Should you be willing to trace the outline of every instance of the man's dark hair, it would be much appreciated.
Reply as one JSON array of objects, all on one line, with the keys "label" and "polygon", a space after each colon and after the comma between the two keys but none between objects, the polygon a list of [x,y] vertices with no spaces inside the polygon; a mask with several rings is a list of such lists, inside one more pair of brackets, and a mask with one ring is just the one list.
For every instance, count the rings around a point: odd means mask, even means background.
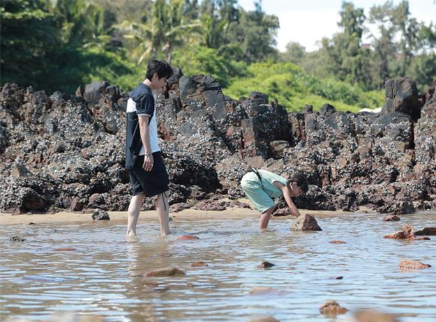
[{"label": "man's dark hair", "polygon": [[296,182],[297,186],[301,189],[303,193],[307,193],[309,187],[306,176],[305,175],[300,173],[301,174],[297,174],[288,181],[292,182]]},{"label": "man's dark hair", "polygon": [[154,74],[157,73],[157,74],[159,78],[160,79],[164,77],[167,79],[171,77],[173,75],[173,71],[171,67],[166,61],[162,60],[150,60],[147,66],[146,78],[151,81]]}]

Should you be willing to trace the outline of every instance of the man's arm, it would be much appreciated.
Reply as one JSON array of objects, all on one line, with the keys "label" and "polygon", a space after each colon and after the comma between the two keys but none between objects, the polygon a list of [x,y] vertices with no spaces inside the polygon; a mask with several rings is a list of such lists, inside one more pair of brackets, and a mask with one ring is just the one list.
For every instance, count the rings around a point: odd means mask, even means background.
[{"label": "man's arm", "polygon": [[299,216],[301,215],[297,208],[293,202],[291,197],[290,194],[291,192],[288,186],[289,185],[284,185],[280,184],[279,186],[283,193],[283,195],[287,204],[291,211],[294,215]]},{"label": "man's arm", "polygon": [[144,170],[149,171],[152,169],[154,161],[152,154],[150,143],[149,126],[149,120],[150,116],[146,115],[143,115],[138,117],[138,118],[141,140],[145,150],[145,153],[143,166]]}]

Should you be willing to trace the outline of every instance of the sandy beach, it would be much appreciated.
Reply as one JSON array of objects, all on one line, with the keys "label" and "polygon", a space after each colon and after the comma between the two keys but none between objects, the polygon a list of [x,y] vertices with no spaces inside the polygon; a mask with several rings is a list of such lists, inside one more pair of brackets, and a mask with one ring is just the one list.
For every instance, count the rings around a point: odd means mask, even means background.
[{"label": "sandy beach", "polygon": [[[28,224],[32,223],[36,224],[41,223],[68,223],[87,222],[92,221],[92,211],[90,212],[63,212],[43,214],[22,214],[16,215],[5,213],[0,213],[0,225]],[[170,217],[174,219],[193,220],[204,220],[224,218],[227,219],[238,219],[246,217],[252,217],[255,221],[260,217],[259,213],[253,209],[241,208],[228,208],[223,211],[206,211],[191,209],[186,209],[182,211],[170,213]],[[309,213],[316,217],[321,217],[347,214],[343,211],[319,211],[300,209],[301,214]],[[140,215],[139,222],[149,220],[158,220],[156,210],[150,211],[142,211]],[[127,211],[122,211],[118,212],[108,212],[110,216],[110,221],[127,221]],[[274,217],[270,220],[277,220],[293,218],[292,216],[281,216]],[[365,212],[369,210],[362,207],[357,213]],[[241,202],[248,202],[242,199]],[[346,213],[352,215],[352,212]]]}]

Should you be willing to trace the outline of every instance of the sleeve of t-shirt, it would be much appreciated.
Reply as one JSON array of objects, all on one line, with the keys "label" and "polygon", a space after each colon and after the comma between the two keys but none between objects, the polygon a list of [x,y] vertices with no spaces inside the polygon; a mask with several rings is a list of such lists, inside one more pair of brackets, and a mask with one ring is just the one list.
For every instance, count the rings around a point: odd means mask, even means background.
[{"label": "sleeve of t-shirt", "polygon": [[155,108],[154,103],[154,99],[152,95],[142,95],[136,103],[137,115],[140,116],[148,116],[151,118],[154,114],[154,110]]}]

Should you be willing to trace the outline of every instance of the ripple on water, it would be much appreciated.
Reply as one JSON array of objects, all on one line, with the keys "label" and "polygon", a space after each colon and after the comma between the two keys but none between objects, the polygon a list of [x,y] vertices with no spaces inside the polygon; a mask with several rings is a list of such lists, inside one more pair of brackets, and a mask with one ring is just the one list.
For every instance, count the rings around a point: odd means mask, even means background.
[{"label": "ripple on water", "polygon": [[[374,214],[351,214],[316,218],[324,231],[312,233],[289,231],[291,219],[272,219],[269,231],[262,233],[257,230],[257,221],[253,219],[178,221],[172,223],[173,235],[163,238],[156,237],[159,228],[156,222],[139,224],[138,230],[140,237],[136,243],[126,243],[124,239],[125,226],[114,223],[96,226],[92,223],[76,224],[0,227],[0,259],[0,319],[11,316],[40,320],[46,319],[57,311],[94,313],[104,317],[106,321],[245,321],[258,316],[271,315],[282,321],[328,321],[317,310],[327,299],[335,299],[343,306],[351,310],[346,317],[359,308],[369,308],[396,314],[403,321],[436,321],[436,315],[434,282],[436,278],[436,237],[429,241],[409,241],[387,240],[383,236],[401,229],[403,224],[411,223],[416,229],[436,225],[433,213],[402,216],[403,222],[382,222],[382,217]],[[147,272],[161,267],[177,267],[186,272],[186,276],[169,278],[147,278],[142,276]],[[399,262],[407,258],[416,259],[432,265],[428,270],[404,272],[398,269]],[[249,291],[256,287],[270,287],[276,292],[252,296]],[[192,241],[175,241],[180,235],[195,235],[201,239]],[[25,243],[10,243],[8,239],[11,235],[25,236]],[[264,259],[276,265],[270,269],[259,269],[258,266]],[[189,267],[196,260],[208,263],[206,267]],[[347,244],[332,244],[331,240],[342,240]],[[54,251],[60,248],[74,248],[74,251]]]}]

